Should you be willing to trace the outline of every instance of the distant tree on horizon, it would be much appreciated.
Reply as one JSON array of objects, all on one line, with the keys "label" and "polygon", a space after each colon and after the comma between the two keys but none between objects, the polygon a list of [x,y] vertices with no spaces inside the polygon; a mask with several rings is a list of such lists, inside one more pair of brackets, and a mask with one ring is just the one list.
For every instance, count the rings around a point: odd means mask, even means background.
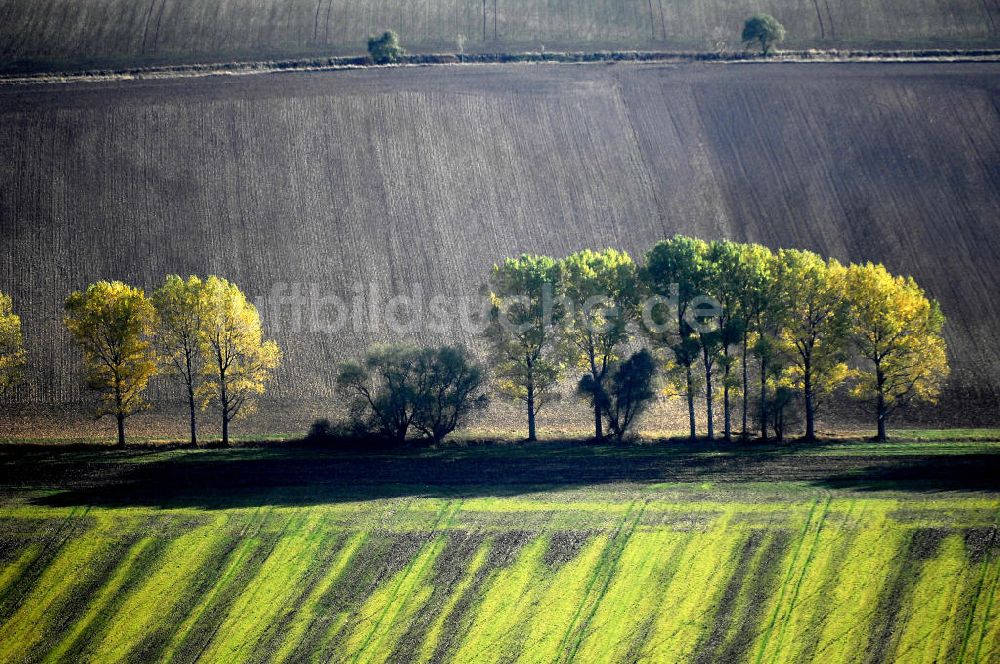
[{"label": "distant tree on horizon", "polygon": [[0,291],[0,395],[21,381],[21,371],[26,362],[26,358],[20,317],[13,312],[12,299]]},{"label": "distant tree on horizon", "polygon": [[405,55],[405,50],[400,46],[399,37],[394,31],[389,30],[377,37],[369,37],[367,45],[368,51],[373,61],[377,64],[388,64],[397,62],[401,56]]},{"label": "distant tree on horizon", "polygon": [[197,391],[204,408],[213,403],[218,406],[222,425],[222,444],[229,445],[229,424],[238,417],[248,415],[256,409],[255,398],[265,392],[266,384],[280,363],[281,353],[277,343],[263,338],[263,330],[259,313],[235,284],[214,275],[207,277],[202,286],[204,305],[201,333],[201,350],[204,355],[202,372],[204,379]]},{"label": "distant tree on horizon", "polygon": [[856,397],[866,399],[874,398],[878,441],[886,441],[886,420],[894,410],[916,400],[934,403],[949,372],[946,345],[942,335],[945,319],[936,300],[930,300],[911,277],[892,276],[882,264],[869,264],[848,266],[845,278],[850,338],[865,364],[855,372],[858,380],[852,392]]},{"label": "distant tree on horizon", "polygon": [[125,446],[125,419],[148,407],[142,395],[151,377],[158,371],[150,338],[155,320],[155,310],[142,290],[117,281],[100,281],[72,294],[66,299],[64,323],[83,350],[87,387],[101,395],[101,402],[96,413],[98,418],[108,415],[114,416],[117,423],[117,446]]},{"label": "distant tree on horizon", "polygon": [[784,27],[779,21],[769,14],[761,13],[753,16],[745,21],[741,37],[743,43],[748,46],[755,43],[759,44],[763,55],[768,55],[772,46],[783,41],[786,35],[786,31]]}]

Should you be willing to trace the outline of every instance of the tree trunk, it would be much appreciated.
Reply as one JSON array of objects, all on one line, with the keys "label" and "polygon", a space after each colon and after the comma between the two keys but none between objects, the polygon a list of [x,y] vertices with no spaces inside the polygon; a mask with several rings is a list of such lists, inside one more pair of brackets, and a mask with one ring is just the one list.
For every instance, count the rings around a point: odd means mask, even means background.
[{"label": "tree trunk", "polygon": [[884,443],[887,439],[886,423],[887,411],[884,393],[884,383],[885,379],[881,368],[876,367],[877,387],[877,440]]},{"label": "tree trunk", "polygon": [[220,402],[222,418],[222,445],[228,447],[229,443],[228,428],[230,416],[229,411],[228,395],[226,387],[225,376],[225,370],[220,368]]},{"label": "tree trunk", "polygon": [[767,387],[766,383],[767,369],[767,363],[762,359],[760,369],[761,373],[760,396],[760,422],[761,438],[762,442],[768,442],[768,431],[767,420],[768,416],[767,399]]},{"label": "tree trunk", "polygon": [[687,383],[686,392],[688,409],[689,423],[689,438],[693,441],[697,439],[696,428],[696,420],[694,404],[693,379],[691,365],[686,366],[686,375]]},{"label": "tree trunk", "polygon": [[483,41],[486,42],[488,37],[487,36],[487,0],[483,0]]},{"label": "tree trunk", "polygon": [[705,366],[706,384],[706,404],[707,426],[707,439],[710,441],[714,440],[713,394],[712,381],[712,369],[709,360],[709,355],[707,349],[703,353]]},{"label": "tree trunk", "polygon": [[732,439],[731,420],[731,408],[730,397],[729,378],[731,370],[729,362],[729,351],[728,346],[724,349],[725,365],[724,374],[723,378],[724,382],[723,389],[724,411],[724,440],[729,443]]},{"label": "tree trunk", "polygon": [[805,441],[815,441],[815,418],[813,398],[814,399],[811,377],[811,370],[809,364],[806,362],[804,374],[804,394],[806,422]]},{"label": "tree trunk", "polygon": [[597,441],[603,441],[604,437],[603,433],[601,409],[599,401],[595,395],[594,401],[595,437]]},{"label": "tree trunk", "polygon": [[536,433],[536,426],[535,401],[534,388],[533,384],[529,384],[527,391],[528,438],[528,441],[533,442],[537,440]]},{"label": "tree trunk", "polygon": [[196,413],[196,404],[194,392],[190,384],[188,387],[188,394],[190,418],[190,441],[193,446],[197,445]]},{"label": "tree trunk", "polygon": [[121,413],[116,414],[117,426],[117,446],[121,448],[125,447],[125,415]]},{"label": "tree trunk", "polygon": [[742,342],[742,415],[741,438],[746,441],[749,435],[748,429],[749,378],[747,362],[748,356],[748,336],[744,334]]}]

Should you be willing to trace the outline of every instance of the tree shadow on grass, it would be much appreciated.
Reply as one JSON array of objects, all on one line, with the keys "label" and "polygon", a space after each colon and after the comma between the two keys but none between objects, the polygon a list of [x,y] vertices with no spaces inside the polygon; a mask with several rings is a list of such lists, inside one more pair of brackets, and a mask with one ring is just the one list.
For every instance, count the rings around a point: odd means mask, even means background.
[{"label": "tree shadow on grass", "polygon": [[639,486],[664,483],[711,483],[717,486],[742,483],[791,482],[842,492],[898,491],[923,493],[952,491],[1000,493],[1000,454],[901,456],[870,456],[798,455],[760,451],[712,449],[688,445],[619,448],[575,443],[546,443],[538,445],[485,445],[448,449],[412,449],[370,454],[284,447],[222,450],[176,450],[155,455],[145,451],[36,453],[20,456],[0,453],[0,485],[4,494],[34,495],[33,503],[49,506],[79,506],[225,509],[237,507],[331,504],[404,497],[498,497],[608,485]]}]

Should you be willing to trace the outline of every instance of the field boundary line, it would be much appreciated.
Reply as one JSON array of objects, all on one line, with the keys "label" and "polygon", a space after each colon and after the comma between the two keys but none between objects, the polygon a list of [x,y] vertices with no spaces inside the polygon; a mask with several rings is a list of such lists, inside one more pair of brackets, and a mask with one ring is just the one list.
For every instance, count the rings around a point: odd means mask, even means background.
[{"label": "field boundary line", "polygon": [[52,72],[19,74],[14,73],[0,74],[0,87],[11,85],[110,82],[253,75],[283,73],[324,72],[389,68],[497,66],[544,64],[582,65],[608,63],[625,64],[722,64],[827,63],[1000,62],[1000,49],[960,49],[880,51],[876,50],[861,51],[812,49],[779,52],[766,57],[738,52],[731,53],[668,51],[568,52],[518,52],[460,56],[450,53],[412,55],[397,64],[371,64],[363,57],[323,57],[304,60],[209,62],[197,64],[133,67],[92,70],[65,70]]}]

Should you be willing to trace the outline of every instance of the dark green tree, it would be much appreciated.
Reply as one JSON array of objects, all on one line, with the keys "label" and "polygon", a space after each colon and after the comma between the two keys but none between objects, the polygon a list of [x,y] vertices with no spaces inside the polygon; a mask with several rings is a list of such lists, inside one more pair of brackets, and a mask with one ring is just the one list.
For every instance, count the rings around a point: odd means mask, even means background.
[{"label": "dark green tree", "polygon": [[656,364],[652,354],[647,349],[642,349],[627,359],[614,365],[603,385],[598,385],[590,374],[583,375],[578,386],[579,391],[601,406],[610,431],[615,439],[620,442],[626,439],[637,419],[647,408],[656,395],[655,384]]},{"label": "dark green tree", "polygon": [[408,343],[372,347],[361,361],[346,361],[339,366],[336,381],[337,390],[347,403],[351,416],[366,428],[382,434],[399,443],[405,442],[416,414],[417,397],[420,392],[422,376],[418,372],[421,349]]},{"label": "dark green tree", "polygon": [[[608,249],[601,252],[586,250],[575,253],[562,260],[561,291],[572,310],[567,313],[562,329],[564,349],[571,361],[590,375],[595,385],[600,387],[611,367],[630,338],[629,324],[635,317],[638,294],[635,264],[626,252]],[[600,403],[594,402],[595,438],[603,439],[602,410]]]},{"label": "dark green tree", "polygon": [[377,64],[388,64],[398,62],[401,56],[405,55],[405,51],[401,48],[398,36],[395,32],[390,30],[377,37],[370,37],[368,40],[368,52],[373,61]]},{"label": "dark green tree", "polygon": [[763,55],[767,55],[772,46],[783,41],[786,35],[786,31],[783,25],[771,15],[761,13],[753,16],[745,21],[742,33],[742,40],[745,45],[759,44]]},{"label": "dark green tree", "polygon": [[465,347],[440,346],[442,347],[422,349],[418,357],[415,369],[421,379],[414,401],[413,426],[434,443],[438,443],[460,426],[467,422],[472,413],[485,407],[488,401],[482,390],[485,379],[484,371],[471,357]]}]

